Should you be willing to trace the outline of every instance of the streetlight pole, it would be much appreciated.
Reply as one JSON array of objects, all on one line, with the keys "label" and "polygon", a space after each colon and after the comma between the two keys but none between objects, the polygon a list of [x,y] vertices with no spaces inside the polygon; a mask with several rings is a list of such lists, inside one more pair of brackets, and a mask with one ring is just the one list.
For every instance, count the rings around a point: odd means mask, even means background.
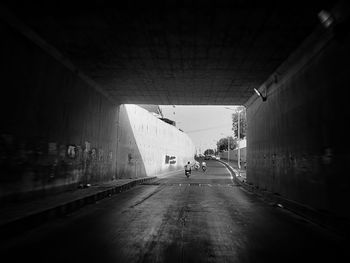
[{"label": "streetlight pole", "polygon": [[[238,136],[237,136],[238,141],[237,158],[237,164],[239,169],[241,168],[240,155],[240,114],[242,110],[237,111],[236,112],[238,115],[238,123],[237,127],[238,131],[237,132]],[[226,107],[224,108],[234,111],[236,110]],[[230,150],[228,146],[228,152],[229,154],[229,150]]]},{"label": "streetlight pole", "polygon": [[[212,142],[214,142],[214,146],[213,151],[214,149],[214,155],[216,156],[217,151],[217,147],[216,143],[217,143],[215,139],[212,139]],[[216,146],[216,147],[215,148],[215,146]]]},{"label": "streetlight pole", "polygon": [[240,154],[240,112],[242,111],[238,111],[238,159],[237,157],[238,161],[237,159],[238,163],[238,168],[241,169]]},{"label": "streetlight pole", "polygon": [[242,111],[243,110],[239,110],[238,112],[237,110],[238,116],[238,123],[237,128],[238,126],[238,133],[237,131],[238,137],[238,144],[237,157],[237,161],[238,169],[241,169],[240,153],[240,114]]},{"label": "streetlight pole", "polygon": [[[237,158],[237,163],[238,169],[241,169],[241,151],[240,144],[241,140],[240,131],[241,130],[240,125],[240,115],[242,110],[237,111],[235,112],[238,113],[238,118],[237,133],[238,141]],[[229,110],[235,111],[236,110],[226,107],[225,108]],[[230,152],[230,147],[228,147],[228,157]],[[227,144],[229,145],[228,141]]]},{"label": "streetlight pole", "polygon": [[230,142],[229,144],[230,138],[230,136],[227,137],[228,141],[228,164],[229,166],[230,157],[230,153],[229,155],[230,151],[230,144],[229,146]]},{"label": "streetlight pole", "polygon": [[221,135],[225,135],[227,138],[227,142],[228,146],[227,151],[227,161],[229,165],[229,159],[230,161],[229,157],[230,159],[229,155],[230,145],[229,147],[230,136],[229,135],[227,136],[223,133],[221,133]]}]

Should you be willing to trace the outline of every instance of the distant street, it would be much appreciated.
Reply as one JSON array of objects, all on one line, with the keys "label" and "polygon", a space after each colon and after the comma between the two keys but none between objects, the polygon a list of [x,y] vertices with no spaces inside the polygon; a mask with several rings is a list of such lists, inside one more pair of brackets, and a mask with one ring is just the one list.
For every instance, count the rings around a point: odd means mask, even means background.
[{"label": "distant street", "polygon": [[116,262],[263,262],[321,262],[339,262],[342,255],[341,243],[333,235],[293,214],[271,204],[265,203],[254,195],[243,190],[233,182],[227,169],[219,162],[209,159],[207,172],[194,171],[189,179],[182,173],[159,179],[147,185],[139,185],[132,189],[87,206],[68,216],[48,223],[21,236],[10,240],[0,248],[1,262],[99,262],[103,263]]}]

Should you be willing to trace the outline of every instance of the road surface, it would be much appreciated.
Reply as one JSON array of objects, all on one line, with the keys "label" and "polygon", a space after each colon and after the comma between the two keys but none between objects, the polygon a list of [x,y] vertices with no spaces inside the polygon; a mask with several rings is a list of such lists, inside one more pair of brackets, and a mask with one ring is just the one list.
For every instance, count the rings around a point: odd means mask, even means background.
[{"label": "road surface", "polygon": [[213,160],[207,161],[208,167],[207,172],[194,171],[188,180],[182,172],[158,179],[151,184],[137,186],[127,191],[102,200],[95,204],[89,205],[65,217],[49,222],[18,237],[13,237],[0,247],[1,262],[146,262],[319,262],[319,260],[333,262],[345,262],[341,257],[346,255],[343,250],[344,243],[331,233],[277,206],[264,202],[235,184],[226,168],[219,162]]}]

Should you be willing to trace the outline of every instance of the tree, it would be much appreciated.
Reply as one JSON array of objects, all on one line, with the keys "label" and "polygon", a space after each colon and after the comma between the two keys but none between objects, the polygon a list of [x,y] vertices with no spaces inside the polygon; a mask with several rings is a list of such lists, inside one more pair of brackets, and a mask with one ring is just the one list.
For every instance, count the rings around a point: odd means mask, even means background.
[{"label": "tree", "polygon": [[217,143],[217,148],[219,152],[221,152],[225,150],[227,150],[227,144],[228,146],[227,140],[228,142],[227,138],[221,138]]},{"label": "tree", "polygon": [[217,143],[217,148],[219,152],[226,151],[228,150],[228,140],[230,143],[230,149],[232,150],[237,148],[238,144],[236,139],[231,136],[229,137],[225,137],[220,139]]},{"label": "tree", "polygon": [[214,154],[214,150],[212,149],[208,149],[204,151],[204,155],[213,155]]},{"label": "tree", "polygon": [[[246,112],[245,107],[239,107],[236,112],[232,114],[232,129],[234,132],[235,139],[236,138],[238,138],[238,114],[240,118],[240,139],[242,139],[246,137],[247,122],[246,117]],[[239,115],[238,111],[241,111]]]}]

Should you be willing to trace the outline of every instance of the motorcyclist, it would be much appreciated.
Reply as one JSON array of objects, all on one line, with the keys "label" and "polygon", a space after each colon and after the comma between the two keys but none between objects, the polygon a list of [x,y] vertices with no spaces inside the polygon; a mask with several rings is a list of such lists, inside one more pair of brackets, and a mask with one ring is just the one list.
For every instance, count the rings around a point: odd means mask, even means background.
[{"label": "motorcyclist", "polygon": [[194,167],[197,171],[199,169],[200,165],[198,161],[195,161]]},{"label": "motorcyclist", "polygon": [[191,174],[191,167],[192,167],[189,161],[184,167],[185,169],[185,175],[188,171],[189,174]]},{"label": "motorcyclist", "polygon": [[201,165],[202,166],[202,170],[205,171],[207,167],[206,162],[203,161]]}]

